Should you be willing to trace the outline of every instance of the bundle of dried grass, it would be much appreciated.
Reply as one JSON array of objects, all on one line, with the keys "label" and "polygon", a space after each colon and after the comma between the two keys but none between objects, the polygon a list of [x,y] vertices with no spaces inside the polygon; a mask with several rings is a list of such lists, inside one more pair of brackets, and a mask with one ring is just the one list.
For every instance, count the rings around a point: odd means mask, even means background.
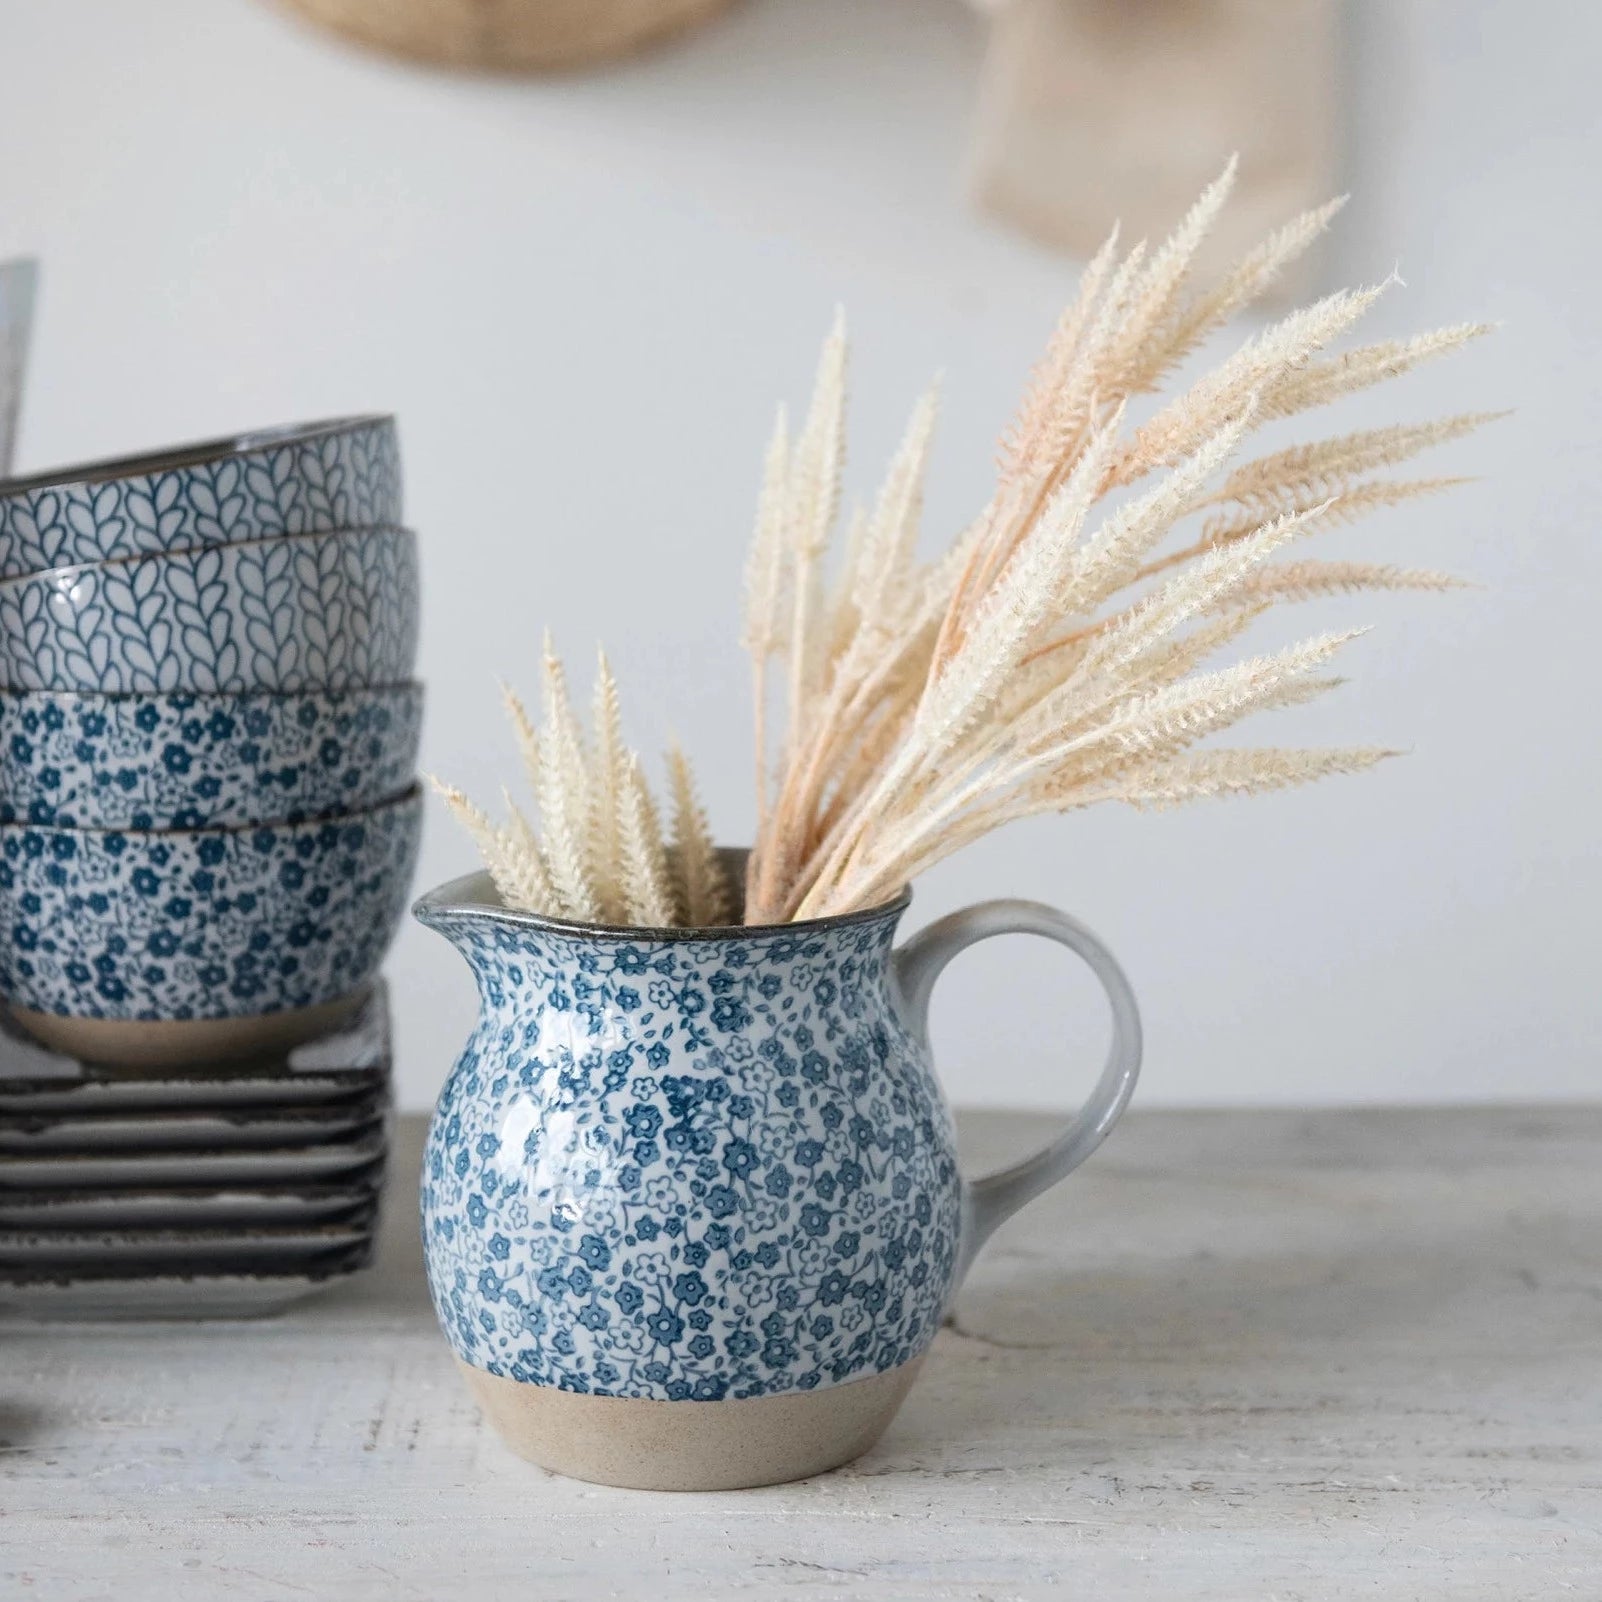
[{"label": "bundle of dried grass", "polygon": [[[846,337],[839,321],[826,341],[808,414],[793,438],[782,410],[768,452],[746,584],[744,639],[754,673],[758,836],[748,866],[743,915],[748,925],[830,915],[874,904],[948,854],[1016,819],[1114,800],[1145,808],[1266,791],[1368,767],[1391,753],[1382,749],[1194,748],[1253,713],[1302,704],[1341,683],[1327,666],[1355,632],[1320,635],[1276,652],[1214,665],[1269,606],[1356,591],[1451,589],[1452,576],[1383,564],[1280,557],[1301,537],[1456,481],[1391,476],[1391,470],[1487,421],[1480,413],[1345,433],[1239,460],[1254,431],[1397,377],[1485,332],[1472,324],[1328,353],[1387,286],[1338,293],[1274,322],[1172,398],[1150,402],[1186,358],[1311,245],[1340,203],[1295,218],[1204,291],[1192,288],[1190,266],[1234,183],[1232,163],[1156,252],[1139,245],[1120,257],[1116,231],[1088,267],[1004,439],[995,494],[974,523],[932,562],[917,557],[925,471],[938,408],[932,391],[919,400],[873,504],[852,514],[835,562],[845,444]],[[719,924],[734,913],[682,755],[672,755],[673,846],[667,846],[637,758],[622,745],[615,686],[602,658],[590,740],[573,717],[559,663],[546,647],[543,730],[508,696],[543,826],[538,834],[508,798],[510,822],[497,826],[456,791],[445,793],[478,841],[506,903],[582,920],[640,925]],[[782,738],[770,741],[771,701],[783,702]]]},{"label": "bundle of dried grass", "polygon": [[713,926],[731,921],[735,898],[714,849],[687,760],[675,746],[668,757],[672,810],[671,833],[664,835],[659,808],[644,777],[640,758],[624,744],[618,689],[603,652],[599,659],[588,734],[572,706],[563,668],[547,637],[543,656],[542,722],[539,728],[510,687],[503,690],[541,827],[537,830],[507,790],[503,793],[509,821],[498,825],[459,790],[435,781],[447,803],[473,836],[505,906],[579,922],[642,927]]},{"label": "bundle of dried grass", "polygon": [[[747,922],[822,916],[872,904],[951,852],[1015,819],[1117,799],[1143,807],[1268,790],[1367,767],[1390,753],[1380,750],[1191,750],[1253,712],[1299,704],[1339,684],[1324,668],[1352,634],[1328,635],[1222,667],[1208,665],[1269,605],[1340,592],[1453,587],[1451,576],[1384,565],[1272,559],[1312,531],[1445,487],[1452,480],[1386,477],[1386,471],[1487,421],[1478,414],[1338,435],[1236,462],[1252,431],[1395,377],[1482,334],[1477,324],[1326,354],[1387,286],[1334,294],[1271,325],[1186,389],[1132,423],[1133,402],[1158,392],[1180,363],[1315,241],[1340,203],[1300,216],[1239,262],[1216,287],[1193,293],[1188,268],[1234,183],[1232,163],[1159,250],[1119,253],[1116,231],[1086,270],[1077,298],[1062,317],[1004,444],[993,499],[948,552],[929,563],[916,558],[923,481],[935,416],[933,395],[920,399],[872,507],[854,514],[832,578],[826,561],[837,527],[844,445],[845,339],[839,323],[826,341],[809,414],[793,440],[782,415],[769,450],[747,583],[745,639],[754,671],[760,830],[747,875]],[[770,668],[781,663],[785,720],[774,780],[769,779]]]}]

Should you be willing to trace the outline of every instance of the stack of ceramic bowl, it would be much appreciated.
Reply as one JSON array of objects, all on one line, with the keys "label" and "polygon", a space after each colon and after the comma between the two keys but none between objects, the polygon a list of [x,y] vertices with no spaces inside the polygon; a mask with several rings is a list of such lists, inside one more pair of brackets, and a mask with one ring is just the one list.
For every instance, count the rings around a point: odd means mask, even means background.
[{"label": "stack of ceramic bowl", "polygon": [[[366,418],[288,429],[0,484],[0,990],[20,1031],[70,1059],[159,1075],[249,1064],[264,1073],[300,1044],[344,1031],[366,1005],[409,894],[422,810],[414,775],[422,689],[412,681],[418,620],[416,536],[403,527],[394,421]],[[0,1142],[0,1185],[10,1149]]]}]

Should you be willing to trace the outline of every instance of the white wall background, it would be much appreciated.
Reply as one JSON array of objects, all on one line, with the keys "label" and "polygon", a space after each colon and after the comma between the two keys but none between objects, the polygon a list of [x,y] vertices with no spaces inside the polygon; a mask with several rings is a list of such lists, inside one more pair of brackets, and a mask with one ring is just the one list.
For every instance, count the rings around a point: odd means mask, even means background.
[{"label": "white wall background", "polygon": [[[0,0],[0,255],[36,251],[47,269],[21,466],[33,467],[290,419],[382,407],[402,417],[412,518],[425,537],[426,765],[489,794],[511,764],[494,677],[530,678],[543,624],[578,658],[603,636],[620,670],[636,742],[675,728],[696,755],[720,833],[735,841],[749,830],[748,713],[733,616],[760,450],[777,398],[802,399],[817,342],[838,300],[855,325],[856,481],[866,485],[927,375],[945,370],[947,402],[929,524],[946,534],[983,500],[992,440],[1075,270],[970,213],[958,178],[983,31],[954,0],[757,0],[688,45],[595,77],[527,83],[432,75],[348,51],[253,0]],[[1352,686],[1279,730],[1284,739],[1399,742],[1416,753],[1370,777],[1276,798],[1151,818],[1118,812],[1047,821],[992,840],[920,884],[913,923],[977,897],[1022,893],[1062,903],[1104,932],[1142,992],[1149,1028],[1145,1102],[1410,1101],[1594,1097],[1599,1076],[1598,633],[1602,295],[1598,294],[1601,10],[1557,1],[1371,0],[1351,18],[1349,212],[1322,267],[1327,281],[1404,275],[1373,321],[1384,333],[1479,316],[1505,321],[1497,339],[1350,416],[1515,405],[1517,416],[1437,464],[1484,474],[1479,486],[1336,537],[1342,551],[1462,570],[1486,587],[1448,600],[1391,597],[1355,607],[1383,624],[1352,653]],[[1089,1083],[1102,1029],[1096,996],[1056,953],[1011,939],[963,960],[936,1005],[936,1037],[953,1095],[967,1101],[1059,1106]],[[403,1095],[429,1101],[471,1020],[466,972],[434,937],[408,926],[393,955]],[[466,871],[470,849],[437,813],[423,851],[423,883]]]}]

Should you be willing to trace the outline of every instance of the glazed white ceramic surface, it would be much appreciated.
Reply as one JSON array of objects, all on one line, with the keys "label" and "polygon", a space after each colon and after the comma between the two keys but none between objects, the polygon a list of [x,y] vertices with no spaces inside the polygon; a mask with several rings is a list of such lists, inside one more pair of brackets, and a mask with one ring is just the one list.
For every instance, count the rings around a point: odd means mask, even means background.
[{"label": "glazed white ceramic surface", "polygon": [[[1125,976],[1096,938],[1068,916],[1030,902],[996,902],[938,921],[897,951],[893,938],[908,899],[833,919],[751,928],[663,930],[582,927],[504,908],[484,873],[425,895],[414,912],[461,951],[479,982],[480,1020],[443,1089],[431,1125],[422,1186],[425,1256],[437,1313],[458,1358],[495,1376],[601,1396],[671,1402],[739,1400],[842,1384],[907,1365],[923,1353],[977,1249],[1008,1214],[1071,1172],[1098,1145],[1128,1102],[1141,1057],[1138,1014]],[[1107,989],[1114,1021],[1111,1054],[1083,1112],[1036,1156],[999,1176],[965,1184],[926,1037],[927,1006],[934,981],[953,956],[978,940],[1016,931],[1038,934],[1078,952]]]},{"label": "glazed white ceramic surface", "polygon": [[423,706],[422,686],[411,683],[335,690],[234,693],[55,691],[13,691],[0,696],[0,822],[93,829],[186,829],[288,823],[363,810],[405,792],[414,782]]},{"label": "glazed white ceramic surface", "polygon": [[[375,976],[406,905],[423,819],[416,788],[394,801],[356,813],[302,824],[180,831],[93,831],[0,824],[0,990],[17,1012],[153,1026],[141,1032],[157,1041],[155,1053],[138,1050],[139,1041],[99,1040],[115,1032],[80,1028],[73,1051],[100,1061],[154,1061],[168,1048],[172,1062],[215,1051],[215,1030],[192,1030],[204,1043],[181,1048],[175,1024],[263,1018],[262,1036],[294,1027],[293,1015],[358,999]],[[231,1056],[251,1053],[255,1031],[249,1026],[232,1031]],[[43,1034],[46,1021],[22,1018],[23,1025]],[[334,1023],[309,1017],[307,1033]]]},{"label": "glazed white ceramic surface", "polygon": [[418,624],[418,560],[415,534],[405,528],[387,527],[312,534],[57,568],[0,583],[0,689],[137,693],[331,690],[407,682],[415,665]]}]

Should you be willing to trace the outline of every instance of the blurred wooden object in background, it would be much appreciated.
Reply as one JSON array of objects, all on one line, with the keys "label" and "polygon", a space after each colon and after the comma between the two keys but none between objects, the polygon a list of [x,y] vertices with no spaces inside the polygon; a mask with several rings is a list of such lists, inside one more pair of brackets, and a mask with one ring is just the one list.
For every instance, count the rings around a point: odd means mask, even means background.
[{"label": "blurred wooden object in background", "polygon": [[735,0],[283,0],[290,8],[358,42],[431,64],[514,72],[574,68],[622,55],[695,26],[729,8]]},{"label": "blurred wooden object in background", "polygon": [[37,263],[28,259],[0,262],[0,480],[10,475],[14,458],[37,280]]},{"label": "blurred wooden object in background", "polygon": [[[1083,256],[1095,251],[1115,221],[1122,221],[1124,240],[1159,239],[1234,152],[1240,156],[1240,178],[1228,213],[1197,255],[1200,270],[1221,269],[1288,217],[1328,199],[1334,186],[1339,67],[1336,6],[1329,0],[974,0],[993,22],[974,145],[972,183],[978,204],[1044,243]],[[1288,280],[1281,292],[1294,294],[1306,286]]]}]

